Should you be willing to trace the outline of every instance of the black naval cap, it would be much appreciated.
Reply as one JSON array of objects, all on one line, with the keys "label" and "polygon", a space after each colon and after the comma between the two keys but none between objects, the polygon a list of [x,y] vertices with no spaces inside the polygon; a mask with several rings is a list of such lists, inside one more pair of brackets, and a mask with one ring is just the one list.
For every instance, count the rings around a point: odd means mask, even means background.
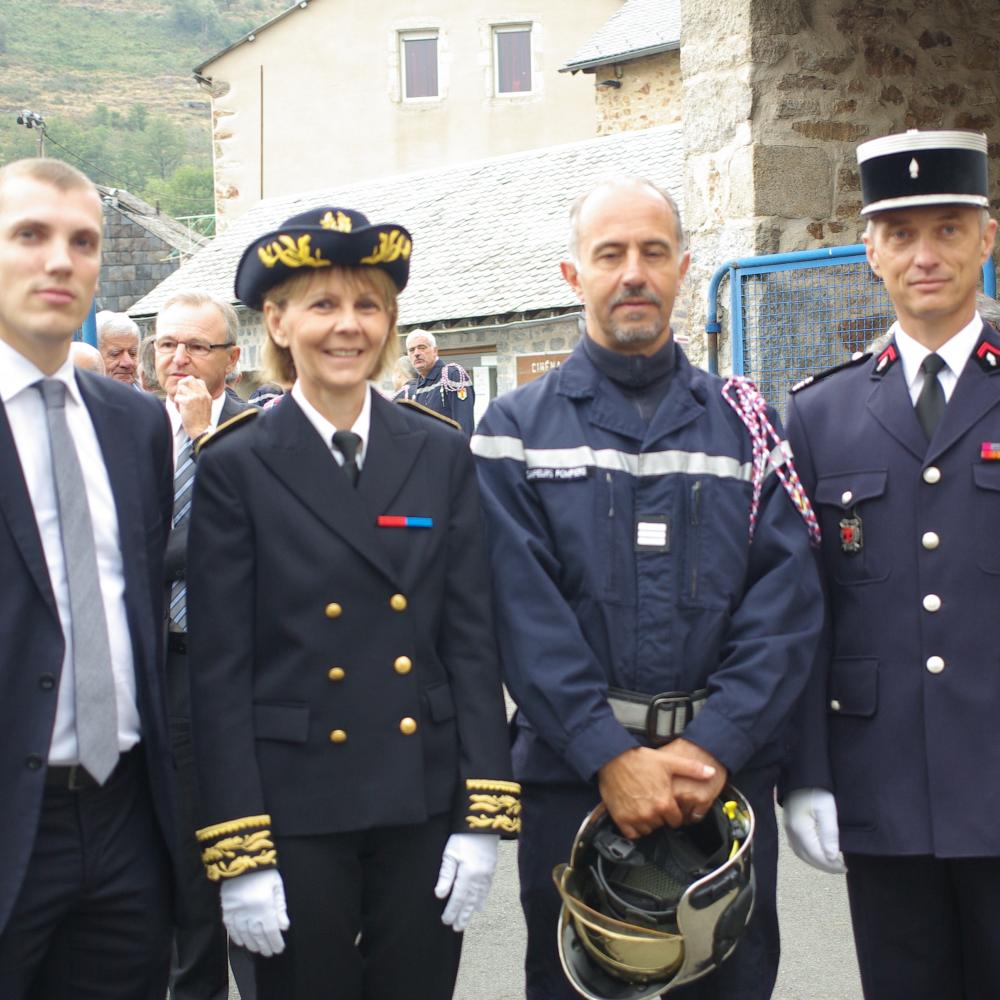
[{"label": "black naval cap", "polygon": [[401,292],[408,282],[412,241],[410,233],[401,225],[394,223],[371,223],[361,211],[333,206],[320,206],[290,217],[280,227],[253,240],[245,250],[238,265],[235,280],[235,297],[251,308],[261,310],[264,295],[271,288],[298,274],[335,265],[363,268],[374,267],[385,271]]},{"label": "black naval cap", "polygon": [[980,133],[956,130],[923,131],[911,130],[904,133],[877,138],[860,144],[857,149],[863,200],[862,216],[898,208],[940,204],[963,204],[988,208],[988,160],[986,135]]}]

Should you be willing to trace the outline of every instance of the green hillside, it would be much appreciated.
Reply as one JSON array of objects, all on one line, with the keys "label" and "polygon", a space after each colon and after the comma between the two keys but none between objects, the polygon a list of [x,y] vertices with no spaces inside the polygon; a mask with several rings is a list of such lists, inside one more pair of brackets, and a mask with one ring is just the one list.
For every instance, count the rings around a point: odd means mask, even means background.
[{"label": "green hillside", "polygon": [[99,183],[127,188],[175,215],[205,214],[212,211],[210,112],[209,96],[194,82],[192,68],[290,5],[287,0],[0,0],[0,163],[35,154],[38,132],[17,124],[16,117],[24,108],[43,116],[46,123],[46,154],[72,161]]}]

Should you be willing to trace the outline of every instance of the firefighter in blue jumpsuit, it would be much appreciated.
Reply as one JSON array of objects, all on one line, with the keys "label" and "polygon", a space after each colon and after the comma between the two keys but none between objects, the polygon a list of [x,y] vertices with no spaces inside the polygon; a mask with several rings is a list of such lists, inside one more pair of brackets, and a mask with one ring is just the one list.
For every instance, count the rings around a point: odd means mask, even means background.
[{"label": "firefighter in blue jumpsuit", "polygon": [[[586,334],[561,368],[491,403],[472,441],[485,503],[504,677],[518,708],[513,755],[523,790],[523,821],[519,855],[522,901],[528,928],[527,998],[549,1000],[576,997],[559,967],[555,937],[560,902],[552,882],[552,867],[565,859],[584,815],[602,798],[625,835],[633,837],[700,818],[728,778],[744,792],[756,811],[757,899],[751,925],[732,958],[716,973],[675,993],[677,997],[767,998],[771,992],[779,956],[774,890],[777,843],[772,795],[786,720],[807,680],[822,621],[821,594],[805,517],[809,513],[765,412],[747,385],[730,385],[691,366],[668,327],[673,300],[688,264],[676,204],[644,181],[620,177],[579,198],[571,214],[571,260],[562,264],[563,273],[585,304]],[[682,695],[652,708],[651,697],[667,691]],[[648,718],[654,739],[641,735]]]},{"label": "firefighter in blue jumpsuit", "polygon": [[1000,593],[1000,334],[975,311],[979,271],[993,249],[997,221],[988,218],[987,138],[967,132],[910,132],[872,140],[859,148],[868,260],[891,296],[897,317],[887,346],[797,386],[789,402],[789,437],[823,529],[822,567],[829,594],[831,628],[801,710],[801,741],[790,765],[784,813],[790,842],[798,855],[821,870],[845,870],[863,987],[869,1000],[986,1000],[1000,995],[1000,931],[996,916],[996,887],[1000,880],[1000,662],[995,635]]}]

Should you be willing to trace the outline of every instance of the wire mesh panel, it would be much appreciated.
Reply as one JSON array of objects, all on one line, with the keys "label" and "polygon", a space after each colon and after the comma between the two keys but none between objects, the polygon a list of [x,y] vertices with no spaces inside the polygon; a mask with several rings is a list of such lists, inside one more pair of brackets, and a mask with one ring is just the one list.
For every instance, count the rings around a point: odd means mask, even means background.
[{"label": "wire mesh panel", "polygon": [[863,259],[776,265],[775,269],[753,268],[738,272],[744,374],[752,378],[768,400],[783,410],[787,390],[802,378],[849,359],[854,352],[864,350],[871,341],[885,333],[894,318],[893,308],[883,285]]}]

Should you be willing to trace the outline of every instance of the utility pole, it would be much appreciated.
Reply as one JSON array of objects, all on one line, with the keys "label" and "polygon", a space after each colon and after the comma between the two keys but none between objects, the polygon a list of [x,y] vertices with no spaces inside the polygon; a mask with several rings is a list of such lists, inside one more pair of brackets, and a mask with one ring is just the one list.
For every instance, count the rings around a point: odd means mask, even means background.
[{"label": "utility pole", "polygon": [[29,129],[35,128],[38,132],[37,139],[37,157],[45,157],[44,145],[45,131],[46,127],[44,118],[40,115],[26,109],[20,112],[16,118],[17,124],[22,125]]}]

